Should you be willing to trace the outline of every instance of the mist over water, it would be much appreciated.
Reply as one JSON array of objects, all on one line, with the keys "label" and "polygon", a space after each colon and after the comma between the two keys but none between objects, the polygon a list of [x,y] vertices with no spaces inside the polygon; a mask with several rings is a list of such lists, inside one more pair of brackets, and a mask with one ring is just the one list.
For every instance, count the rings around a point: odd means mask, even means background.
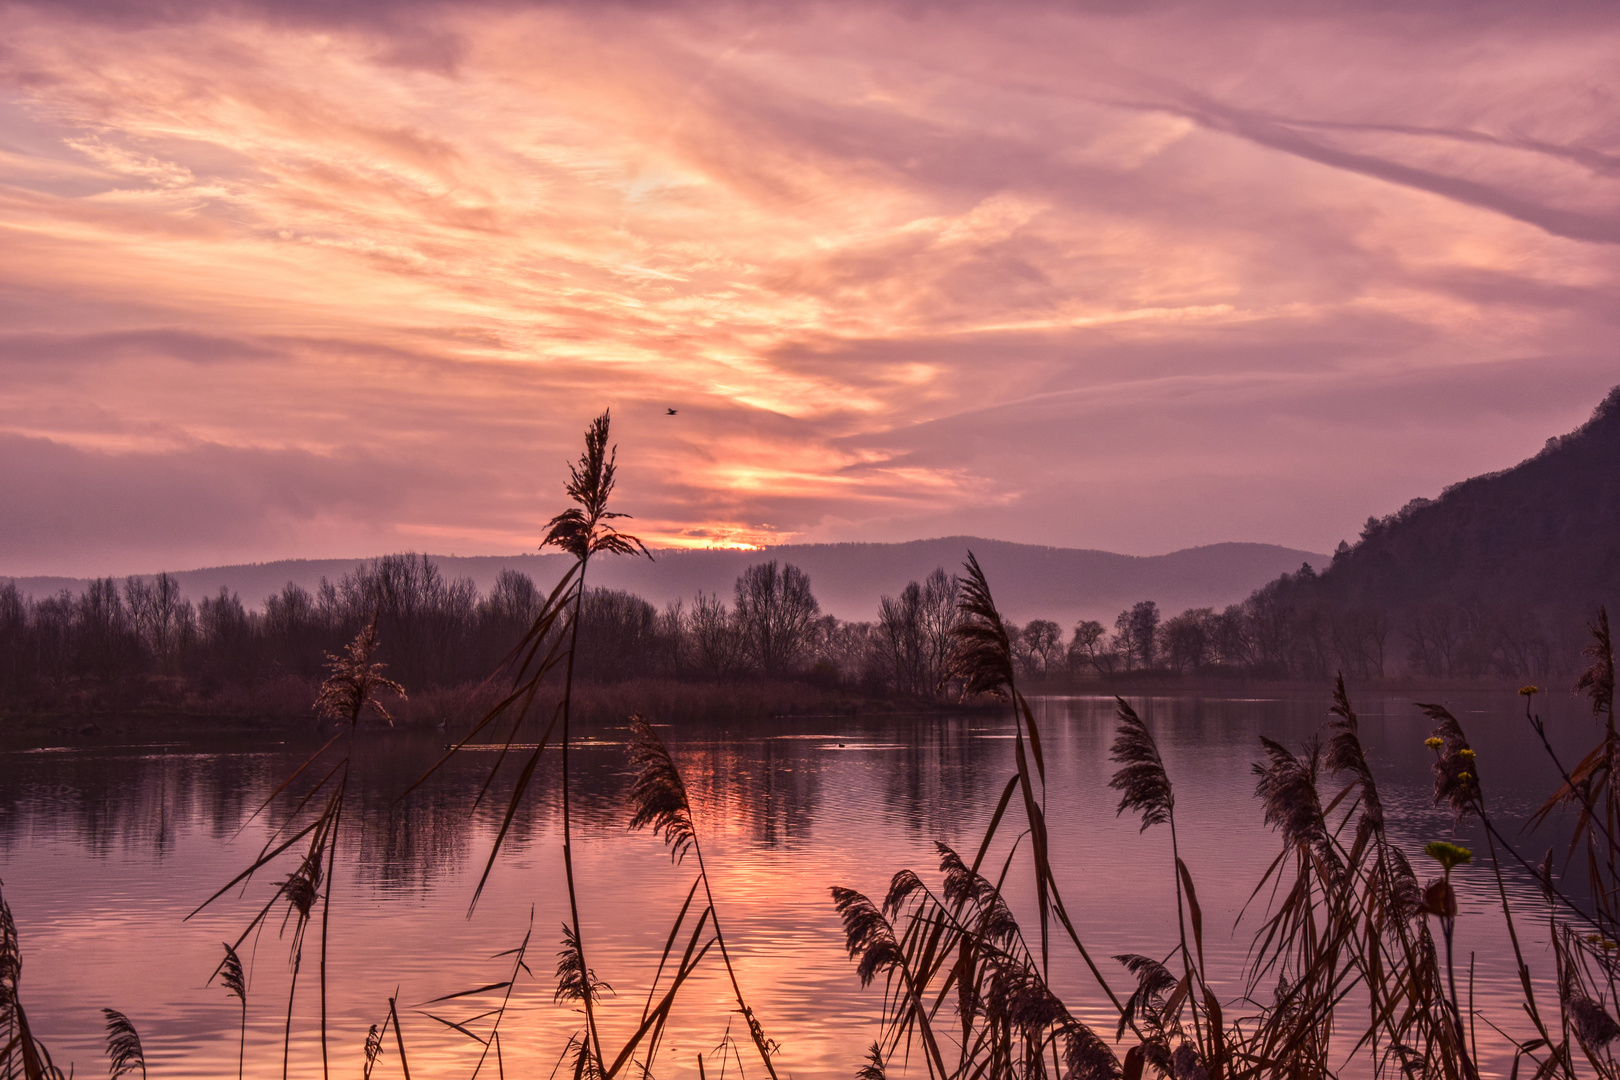
[{"label": "mist over water", "polygon": [[[103,1068],[102,1006],[127,1012],[139,1028],[154,1077],[220,1077],[236,1069],[238,1004],[209,979],[222,952],[295,864],[295,857],[186,922],[193,909],[254,859],[279,817],[251,812],[325,737],[297,732],[258,735],[194,734],[161,743],[123,735],[5,747],[0,762],[0,874],[22,938],[22,1000],[59,1064],[89,1076]],[[843,884],[879,898],[902,866],[937,882],[937,841],[972,854],[1013,764],[1010,717],[986,714],[784,719],[661,727],[687,782],[739,978],[788,1072],[798,1076],[851,1075],[875,1034],[880,988],[860,989],[827,890]],[[554,772],[541,776],[474,912],[467,910],[505,806],[505,782],[475,803],[494,754],[467,752],[407,799],[399,797],[442,753],[444,734],[367,729],[357,742],[354,801],[340,841],[328,986],[334,1073],[359,1074],[366,1032],[397,995],[413,1077],[470,1075],[481,1047],[434,1017],[458,1023],[499,1003],[493,994],[414,1008],[435,998],[506,979],[512,949],[534,925],[527,959],[537,978],[521,975],[501,1031],[502,1064],[515,1075],[548,1076],[581,1016],[553,1002],[551,974],[566,909]],[[1229,1013],[1243,1013],[1245,955],[1269,897],[1263,891],[1237,920],[1281,843],[1264,825],[1251,771],[1263,734],[1297,748],[1320,728],[1329,701],[1321,694],[1131,699],[1158,737],[1175,791],[1182,848],[1203,905],[1208,971]],[[1122,997],[1129,979],[1107,956],[1130,951],[1165,958],[1177,940],[1168,833],[1116,816],[1108,750],[1116,727],[1109,697],[1039,699],[1055,871],[1082,938]],[[660,950],[694,876],[648,834],[627,832],[625,730],[588,726],[574,752],[576,863],[588,960],[615,992],[602,1009],[605,1042],[620,1042],[638,1022]],[[1567,838],[1560,827],[1525,835],[1519,828],[1557,783],[1512,693],[1445,693],[1478,752],[1487,806],[1531,862]],[[1449,813],[1431,806],[1429,724],[1407,696],[1356,697],[1366,749],[1386,804],[1391,834],[1426,879],[1424,842],[1454,836]],[[1476,849],[1476,863],[1460,870],[1459,970],[1474,958],[1473,991],[1484,1016],[1518,1035],[1523,1013],[1482,839],[1465,828],[1457,841]],[[241,950],[249,966],[247,1075],[280,1076],[290,968],[278,912]],[[746,1033],[718,962],[706,962],[679,1000],[655,1073],[697,1076],[696,1057]],[[1112,1034],[1112,1010],[1072,950],[1054,940],[1052,984],[1078,1014]],[[292,1075],[310,1075],[320,1064],[313,949],[307,946],[293,1020]],[[1509,871],[1527,963],[1550,994],[1548,927],[1528,874]],[[1540,706],[1562,753],[1589,741],[1591,721],[1582,701],[1556,694]],[[1037,934],[1026,849],[1014,852],[1005,888],[1028,937]],[[1480,1027],[1483,1064],[1507,1072],[1506,1041]],[[1006,829],[985,864],[993,878],[1017,832]],[[399,1076],[399,1059],[390,1041],[375,1076]]]}]

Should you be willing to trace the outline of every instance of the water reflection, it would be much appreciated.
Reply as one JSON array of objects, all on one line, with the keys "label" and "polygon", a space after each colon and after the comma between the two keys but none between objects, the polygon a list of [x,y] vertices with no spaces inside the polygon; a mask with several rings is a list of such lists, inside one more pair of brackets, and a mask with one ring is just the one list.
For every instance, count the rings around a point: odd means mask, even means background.
[{"label": "water reflection", "polygon": [[[88,1073],[100,1068],[100,1005],[131,1012],[164,1076],[224,1076],[235,1067],[235,1014],[216,987],[204,986],[219,951],[273,887],[273,876],[188,923],[181,917],[251,860],[269,834],[267,818],[251,819],[266,794],[321,743],[315,734],[192,736],[158,745],[107,745],[80,738],[61,748],[0,748],[0,875],[22,931],[30,1013],[59,1056]],[[825,888],[842,883],[880,895],[894,871],[906,865],[932,879],[935,841],[974,845],[1012,768],[1008,720],[1000,714],[844,718],[661,727],[688,784],[741,978],[795,1075],[849,1074],[871,1037],[877,994],[861,992],[843,952]],[[482,801],[477,797],[496,755],[463,754],[409,798],[400,796],[441,754],[444,736],[382,729],[361,734],[334,910],[331,992],[340,1072],[357,1070],[363,1035],[395,990],[407,1005],[492,980],[493,955],[522,937],[534,909],[538,957],[548,958],[565,903],[559,876],[555,759],[542,766],[476,914],[465,916],[519,765],[509,760]],[[1236,999],[1253,923],[1236,919],[1277,846],[1251,794],[1260,733],[1298,747],[1325,719],[1327,695],[1133,699],[1160,739],[1176,791],[1183,849],[1205,907],[1211,969]],[[1118,818],[1108,782],[1113,702],[1102,697],[1038,700],[1045,740],[1056,873],[1093,953],[1164,953],[1175,934],[1167,838]],[[603,1023],[619,1034],[633,1027],[657,955],[692,876],[647,835],[626,833],[624,730],[607,725],[588,730],[574,757],[578,858],[594,965],[618,990]],[[1430,804],[1425,720],[1404,696],[1360,699],[1363,741],[1384,795],[1393,837],[1412,854],[1452,827]],[[1514,694],[1449,696],[1479,752],[1489,801],[1512,836],[1557,780],[1531,741]],[[273,927],[254,943],[249,1075],[278,1076],[288,968]],[[1509,1024],[1516,1023],[1515,989],[1484,873],[1462,874],[1465,946],[1479,954],[1478,991]],[[553,1004],[545,981],[525,982],[514,999],[504,1062],[545,1076],[577,1018]],[[726,1031],[728,991],[710,975],[697,978],[671,1032],[664,1075],[682,1075]],[[414,1075],[454,1075],[471,1068],[463,1038],[406,1009]],[[1106,1021],[1105,1002],[1078,962],[1061,961],[1053,979],[1083,1015]],[[1546,718],[1568,752],[1591,727],[1577,702],[1554,699]],[[1016,860],[1007,887],[1015,912],[1029,913],[1028,876]],[[295,1061],[319,1061],[302,1004]],[[1548,966],[1544,929],[1524,931],[1532,968]],[[1529,899],[1534,889],[1522,873],[1508,887]],[[1537,835],[1524,846],[1543,851],[1557,837]]]}]

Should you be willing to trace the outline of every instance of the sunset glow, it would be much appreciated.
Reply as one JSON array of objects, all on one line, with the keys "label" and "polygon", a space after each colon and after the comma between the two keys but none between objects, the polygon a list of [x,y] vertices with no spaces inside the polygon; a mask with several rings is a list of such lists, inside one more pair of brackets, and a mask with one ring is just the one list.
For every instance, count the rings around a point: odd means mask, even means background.
[{"label": "sunset glow", "polygon": [[589,417],[610,405],[622,464],[620,502],[649,543],[690,547],[973,534],[1145,553],[1222,540],[1261,540],[1326,551],[1366,519],[1469,474],[1510,465],[1581,421],[1620,371],[1613,342],[1620,194],[1615,21],[1601,6],[1519,16],[1512,8],[1283,14],[1264,6],[1161,5],[1142,15],[1034,4],[935,8],[828,4],[782,12],[744,6],[360,5],[330,18],[303,4],[178,5],[153,18],[135,4],[9,5],[0,55],[0,500],[0,574],[109,572],[413,548],[466,553],[530,550],[559,500],[563,466]]}]

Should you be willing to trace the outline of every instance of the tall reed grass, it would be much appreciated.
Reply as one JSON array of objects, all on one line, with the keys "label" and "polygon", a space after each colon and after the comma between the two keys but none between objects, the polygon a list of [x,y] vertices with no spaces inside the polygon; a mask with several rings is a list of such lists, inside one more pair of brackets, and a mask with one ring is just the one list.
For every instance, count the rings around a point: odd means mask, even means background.
[{"label": "tall reed grass", "polygon": [[[1252,942],[1236,996],[1222,997],[1205,953],[1205,917],[1178,833],[1176,786],[1151,724],[1118,697],[1111,786],[1149,844],[1163,842],[1164,889],[1176,899],[1177,921],[1157,954],[1096,955],[1086,945],[1054,864],[1042,730],[1018,683],[1011,637],[981,567],[968,553],[946,677],[972,698],[1000,699],[1011,714],[1013,762],[978,844],[959,850],[939,843],[933,867],[897,870],[879,899],[839,885],[830,892],[857,980],[881,993],[879,1027],[866,1059],[849,1065],[860,1080],[903,1072],[938,1080],[1327,1078],[1349,1073],[1459,1080],[1479,1078],[1478,1026],[1488,1024],[1458,980],[1455,932],[1461,913],[1451,873],[1475,854],[1444,839],[1427,845],[1420,870],[1388,833],[1384,803],[1341,675],[1323,729],[1302,747],[1261,739],[1253,794],[1280,847],[1250,896]],[[505,803],[468,910],[477,904],[549,753],[555,758],[567,903],[553,973],[552,1001],[578,1011],[582,1023],[559,1050],[559,1069],[578,1079],[660,1075],[665,1038],[682,992],[700,969],[719,967],[746,1036],[721,1036],[720,1065],[777,1078],[791,1072],[748,997],[748,975],[723,931],[723,889],[704,861],[705,807],[694,805],[675,758],[646,718],[630,717],[627,825],[658,837],[690,882],[650,972],[638,1020],[615,1042],[597,1016],[612,987],[591,963],[590,888],[573,863],[571,751],[580,714],[573,667],[587,570],[596,556],[646,554],[609,507],[616,463],[606,413],[592,423],[565,490],[573,504],[550,522],[545,540],[574,558],[501,668],[481,689],[467,732],[406,793],[435,780],[447,762],[473,745],[498,748],[476,797]],[[1616,1060],[1620,899],[1620,798],[1612,645],[1606,613],[1592,623],[1591,666],[1580,681],[1602,735],[1572,767],[1560,760],[1533,705],[1538,688],[1525,687],[1526,719],[1563,777],[1536,820],[1569,808],[1577,821],[1564,870],[1581,888],[1564,889],[1553,851],[1532,865],[1494,821],[1481,762],[1458,719],[1440,704],[1419,705],[1432,722],[1434,804],[1480,824],[1522,994],[1522,1018],[1512,1031],[1515,1077],[1620,1077]],[[345,808],[363,713],[390,718],[383,701],[404,696],[375,660],[375,624],[330,660],[316,703],[332,737],[262,800],[254,815],[271,816],[270,835],[247,866],[197,909],[263,877],[277,878],[213,974],[240,1005],[239,1076],[244,1070],[250,975],[238,950],[279,918],[291,970],[281,1050],[283,1076],[313,1075],[310,1062],[292,1062],[294,1007],[307,944],[315,947],[322,1076],[329,1076],[327,960]],[[470,1075],[507,1075],[501,1040],[520,981],[535,979],[533,914],[520,942],[496,954],[493,981],[420,1003],[413,1013],[474,1043]],[[22,953],[11,912],[0,897],[0,1080],[47,1080],[63,1076],[30,1026],[21,995]],[[365,1038],[364,1074],[412,1072],[397,990]],[[140,1037],[129,1016],[107,1009],[110,1074],[147,1073]],[[1552,936],[1553,970],[1532,971],[1519,939],[1530,919]],[[1077,961],[1091,975],[1091,989],[1066,999],[1053,984],[1053,968]],[[1006,898],[1014,876],[1028,883],[1033,920],[1026,928]],[[1535,880],[1542,904],[1528,912],[1507,885],[1514,875]],[[1083,1020],[1102,1006],[1112,1020],[1104,1026]]]}]

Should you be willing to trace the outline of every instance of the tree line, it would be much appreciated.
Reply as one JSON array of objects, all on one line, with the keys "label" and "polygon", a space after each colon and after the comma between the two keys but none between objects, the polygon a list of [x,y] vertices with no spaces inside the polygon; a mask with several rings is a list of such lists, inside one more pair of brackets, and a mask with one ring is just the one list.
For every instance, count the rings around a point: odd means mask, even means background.
[{"label": "tree line", "polygon": [[1105,676],[1146,671],[1191,675],[1226,675],[1278,679],[1329,679],[1339,672],[1360,679],[1404,676],[1456,679],[1498,678],[1537,681],[1566,673],[1571,659],[1579,654],[1580,619],[1549,620],[1524,606],[1479,601],[1432,600],[1401,610],[1375,603],[1353,605],[1334,602],[1315,588],[1317,573],[1308,564],[1257,589],[1246,601],[1220,609],[1200,606],[1165,619],[1153,600],[1140,601],[1118,615],[1111,631],[1097,620],[1081,620],[1064,643],[1058,624],[1038,619],[1018,629],[1014,649],[1027,677],[1088,673]]},{"label": "tree line", "polygon": [[[0,585],[0,702],[37,708],[117,690],[125,702],[139,688],[152,696],[207,698],[225,687],[252,687],[283,678],[319,681],[332,655],[369,624],[377,626],[378,658],[408,688],[447,687],[481,681],[499,666],[539,612],[545,597],[528,575],[504,569],[485,593],[468,578],[447,578],[426,555],[395,554],[364,562],[335,582],[323,578],[313,591],[291,582],[253,608],[228,588],[192,603],[171,574],[91,581],[80,593],[67,590],[40,599],[22,594],[13,581]],[[802,569],[770,560],[746,568],[729,597],[704,593],[659,608],[631,592],[589,588],[579,614],[578,675],[588,681],[609,683],[647,676],[688,680],[796,679],[878,693],[930,695],[941,682],[956,614],[956,581],[942,569],[881,602],[875,621],[844,621],[823,612]]]},{"label": "tree line", "polygon": [[[12,584],[0,585],[0,701],[37,707],[110,690],[206,699],[225,687],[252,688],[274,678],[321,679],[327,659],[366,625],[377,624],[380,657],[409,688],[448,687],[479,681],[496,668],[528,626],[545,598],[528,575],[503,569],[486,594],[467,578],[448,579],[426,555],[395,554],[364,562],[334,583],[323,578],[313,592],[292,582],[251,609],[227,589],[193,604],[172,575],[92,580],[83,590],[34,599]],[[1340,671],[1359,679],[1393,676],[1544,680],[1578,651],[1532,611],[1436,600],[1397,614],[1376,605],[1349,607],[1323,600],[1308,565],[1224,609],[1192,608],[1167,619],[1151,599],[1122,610],[1111,627],[1087,618],[1067,627],[1047,618],[1007,626],[1019,676],[1037,682],[1073,682],[1143,674],[1315,679]],[[845,621],[821,611],[807,574],[773,559],[746,568],[729,597],[701,592],[659,608],[628,591],[590,588],[580,611],[580,677],[603,684],[638,678],[694,680],[794,679],[863,692],[923,698],[952,692],[944,682],[957,615],[958,580],[942,568],[882,600],[870,621]]]}]

